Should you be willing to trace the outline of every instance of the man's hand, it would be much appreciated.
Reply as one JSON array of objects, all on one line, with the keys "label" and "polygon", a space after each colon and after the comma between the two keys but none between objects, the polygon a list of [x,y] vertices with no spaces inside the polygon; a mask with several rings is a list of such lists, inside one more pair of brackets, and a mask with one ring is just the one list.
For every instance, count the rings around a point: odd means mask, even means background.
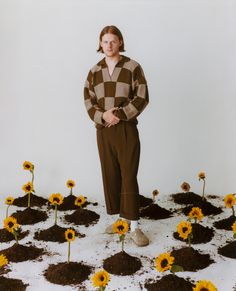
[{"label": "man's hand", "polygon": [[110,109],[103,113],[102,119],[103,117],[104,121],[105,119],[106,125],[104,126],[109,127],[118,123],[119,123],[120,119],[113,114],[113,110],[114,112],[117,108],[118,110],[118,107],[114,107]]}]

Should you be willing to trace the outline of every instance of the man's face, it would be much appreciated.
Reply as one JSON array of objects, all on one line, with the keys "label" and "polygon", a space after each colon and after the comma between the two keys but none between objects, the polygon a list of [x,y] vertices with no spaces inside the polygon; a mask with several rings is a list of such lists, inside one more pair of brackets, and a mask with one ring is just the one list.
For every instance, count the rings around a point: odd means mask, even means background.
[{"label": "man's face", "polygon": [[105,55],[109,57],[113,57],[118,55],[119,53],[119,48],[122,44],[122,43],[116,35],[110,33],[106,33],[108,34],[103,35],[102,40],[100,43],[101,46]]}]

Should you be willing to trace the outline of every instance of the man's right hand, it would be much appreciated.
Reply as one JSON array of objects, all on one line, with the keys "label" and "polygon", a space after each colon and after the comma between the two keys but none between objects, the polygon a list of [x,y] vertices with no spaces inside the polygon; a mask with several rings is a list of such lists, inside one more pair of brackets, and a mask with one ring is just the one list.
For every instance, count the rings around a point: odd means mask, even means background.
[{"label": "man's right hand", "polygon": [[113,110],[114,111],[118,109],[118,107],[114,107],[110,109],[103,113],[102,119],[103,117],[104,121],[105,119],[106,125],[104,126],[109,127],[118,123],[119,123],[120,119],[113,114]]}]

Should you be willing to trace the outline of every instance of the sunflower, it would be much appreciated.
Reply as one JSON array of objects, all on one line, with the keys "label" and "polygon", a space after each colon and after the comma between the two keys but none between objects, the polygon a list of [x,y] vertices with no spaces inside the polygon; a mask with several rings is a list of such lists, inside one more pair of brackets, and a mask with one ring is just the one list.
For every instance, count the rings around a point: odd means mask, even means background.
[{"label": "sunflower", "polygon": [[231,208],[233,207],[236,202],[236,198],[233,194],[229,194],[225,196],[224,201],[226,207]]},{"label": "sunflower", "polygon": [[177,229],[177,231],[179,235],[182,239],[186,240],[191,233],[192,231],[192,227],[190,222],[182,221],[178,224]]},{"label": "sunflower", "polygon": [[154,197],[158,195],[159,193],[160,192],[156,189],[157,190],[153,190],[152,194]]},{"label": "sunflower", "polygon": [[68,188],[71,188],[75,187],[75,182],[72,180],[68,180],[66,184]]},{"label": "sunflower", "polygon": [[4,220],[4,228],[6,228],[9,232],[13,233],[11,232],[14,232],[15,229],[19,228],[19,224],[18,226],[17,221],[14,217],[9,217],[5,219]]},{"label": "sunflower", "polygon": [[190,218],[194,218],[196,220],[201,221],[204,216],[203,215],[202,210],[198,207],[192,207],[192,209],[189,213],[188,215]]},{"label": "sunflower", "polygon": [[200,181],[202,179],[203,181],[206,177],[205,172],[199,172],[198,177]]},{"label": "sunflower", "polygon": [[232,226],[232,228],[235,235],[236,233],[236,221],[235,221]]},{"label": "sunflower", "polygon": [[163,272],[171,269],[172,265],[174,262],[174,257],[169,253],[164,253],[160,255],[156,258],[155,263],[156,261],[156,268],[159,272]]},{"label": "sunflower", "polygon": [[34,170],[34,166],[31,162],[27,161],[26,160],[23,164],[24,171],[25,170],[33,171]]},{"label": "sunflower", "polygon": [[30,182],[26,183],[24,186],[23,184],[22,190],[26,192],[24,193],[30,193],[34,191],[33,185],[32,182]]},{"label": "sunflower", "polygon": [[96,273],[95,273],[91,279],[93,283],[94,287],[106,287],[106,284],[107,286],[109,279],[110,281],[110,276],[108,272],[104,270],[101,270]]},{"label": "sunflower", "polygon": [[76,240],[75,239],[75,231],[72,229],[67,229],[65,232],[65,237],[68,242]]},{"label": "sunflower", "polygon": [[193,291],[217,291],[217,288],[211,283],[213,282],[203,280],[202,281],[198,281],[195,287],[193,287]]},{"label": "sunflower", "polygon": [[5,199],[5,204],[10,205],[12,205],[14,201],[14,198],[10,196]]},{"label": "sunflower", "polygon": [[86,202],[86,198],[84,196],[80,195],[81,196],[78,196],[75,200],[74,204],[77,206],[81,206]]},{"label": "sunflower", "polygon": [[2,253],[0,256],[0,268],[6,265],[7,263],[8,265],[8,260]]},{"label": "sunflower", "polygon": [[55,194],[51,194],[49,198],[49,202],[53,205],[61,205],[63,202],[63,196],[59,193],[53,193]]},{"label": "sunflower", "polygon": [[129,227],[128,223],[124,220],[119,219],[119,220],[116,221],[113,225],[113,231],[114,233],[118,233],[120,235],[125,235],[127,232],[129,228]]},{"label": "sunflower", "polygon": [[183,182],[181,185],[181,189],[185,192],[189,192],[190,190],[190,184],[186,183],[188,182]]}]

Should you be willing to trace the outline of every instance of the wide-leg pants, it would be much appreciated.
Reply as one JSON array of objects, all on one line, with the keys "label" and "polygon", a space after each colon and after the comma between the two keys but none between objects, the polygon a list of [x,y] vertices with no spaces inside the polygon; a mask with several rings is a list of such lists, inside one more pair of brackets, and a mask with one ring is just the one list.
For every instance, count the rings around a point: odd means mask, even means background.
[{"label": "wide-leg pants", "polygon": [[101,165],[102,174],[106,208],[108,214],[120,214],[121,217],[131,220],[139,220],[139,188],[137,178],[140,154],[140,143],[138,130],[135,123],[121,121],[117,124],[110,127],[105,127],[101,129],[97,129],[97,142]]}]

